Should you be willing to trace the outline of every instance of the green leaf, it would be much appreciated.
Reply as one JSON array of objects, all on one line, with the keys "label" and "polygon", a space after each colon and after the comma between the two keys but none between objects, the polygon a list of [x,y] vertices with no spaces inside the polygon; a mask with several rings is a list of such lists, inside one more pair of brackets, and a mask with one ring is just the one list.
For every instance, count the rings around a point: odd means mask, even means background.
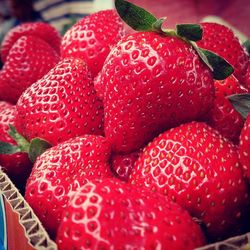
[{"label": "green leaf", "polygon": [[211,66],[206,56],[201,49],[197,46],[195,42],[190,42],[193,47],[196,51],[205,64],[209,67],[212,72],[213,70],[212,64]]},{"label": "green leaf", "polygon": [[153,15],[147,11],[142,8],[127,1],[123,0],[115,0],[115,5],[116,9],[122,20],[126,23],[132,28],[137,31],[150,31],[154,30],[153,25],[157,20],[157,18]]},{"label": "green leaf", "polygon": [[207,64],[208,67],[212,70],[214,79],[217,80],[222,80],[226,78],[231,75],[234,71],[233,67],[224,59],[218,55],[208,50],[203,49],[199,48],[196,46],[195,48],[198,53],[203,61]]},{"label": "green leaf", "polygon": [[250,38],[246,40],[243,44],[243,45],[246,49],[249,54],[250,54]]},{"label": "green leaf", "polygon": [[28,153],[30,144],[23,136],[18,133],[13,125],[9,125],[10,130],[9,131],[9,135],[14,139],[17,144],[17,145],[20,149],[21,152],[25,152]]},{"label": "green leaf", "polygon": [[232,95],[227,97],[233,106],[236,111],[244,118],[245,120],[250,113],[250,94],[248,93],[246,94],[238,94]]},{"label": "green leaf", "polygon": [[192,41],[198,41],[202,39],[202,37],[203,31],[200,25],[196,24],[180,24],[176,25],[176,31],[177,35],[178,35]]},{"label": "green leaf", "polygon": [[14,154],[18,152],[22,152],[21,151],[19,147],[6,142],[0,141],[0,154]]},{"label": "green leaf", "polygon": [[29,154],[29,160],[30,158],[31,162],[35,162],[36,158],[39,156],[49,148],[51,147],[51,143],[50,145],[47,141],[40,138],[35,138],[31,140],[30,145],[29,151],[28,156]]}]

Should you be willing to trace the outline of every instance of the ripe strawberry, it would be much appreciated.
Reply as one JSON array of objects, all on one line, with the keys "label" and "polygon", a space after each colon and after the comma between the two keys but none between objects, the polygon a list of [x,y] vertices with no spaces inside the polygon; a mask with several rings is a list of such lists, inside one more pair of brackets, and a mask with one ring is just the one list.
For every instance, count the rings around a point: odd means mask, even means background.
[{"label": "ripe strawberry", "polygon": [[53,67],[54,67],[59,60],[59,57],[57,53],[48,43],[41,39],[37,37],[33,36],[23,36],[17,40],[10,50],[7,57],[6,61],[0,73],[0,88],[3,92],[0,93],[0,99],[10,102],[15,104],[25,89],[42,77]]},{"label": "ripe strawberry", "polygon": [[239,137],[242,127],[243,129],[244,122],[240,114],[235,110],[230,102],[227,97],[234,94],[242,93],[246,93],[248,91],[243,88],[235,77],[232,75],[226,79],[220,81],[218,80],[214,82],[215,88],[215,95],[216,97],[213,106],[206,116],[206,120],[208,124],[212,127],[216,129],[225,137],[232,141],[237,145],[239,141]]},{"label": "ripe strawberry", "polygon": [[120,39],[124,34],[124,26],[122,22],[117,14],[114,10],[103,10],[85,17],[79,21],[68,30],[64,36],[62,40],[61,51],[62,58],[72,56],[78,58],[84,59],[93,75],[95,77],[102,67],[105,60],[111,49]]},{"label": "ripe strawberry", "polygon": [[124,155],[118,154],[113,154],[111,158],[111,169],[116,176],[120,179],[124,181],[127,181],[132,170],[134,166],[135,161],[138,159],[139,155],[139,151],[136,151],[129,154]]},{"label": "ripe strawberry", "polygon": [[239,155],[240,161],[246,174],[249,179],[250,175],[250,157],[249,152],[250,146],[249,139],[250,133],[249,135],[250,130],[249,128],[250,120],[249,115],[250,117],[250,93],[245,93],[247,94],[237,94],[229,96],[228,98],[231,103],[236,111],[237,111],[244,120],[245,122],[240,134],[239,149]]},{"label": "ripe strawberry", "polygon": [[182,250],[193,249],[204,244],[204,238],[198,225],[192,219],[189,214],[175,203],[171,202],[163,196],[158,194],[154,194],[147,190],[138,189],[117,180],[106,179],[101,181],[92,181],[87,183],[74,194],[63,214],[63,218],[59,228],[56,242],[60,250],[67,249],[175,249]]},{"label": "ripe strawberry", "polygon": [[17,131],[29,140],[39,136],[53,145],[79,135],[90,134],[103,134],[103,110],[101,101],[97,97],[94,88],[92,78],[85,63],[79,59],[69,58],[61,61],[46,75],[41,79],[29,87],[23,94],[18,101],[17,106],[17,114],[15,124]]},{"label": "ripe strawberry", "polygon": [[245,170],[246,174],[250,181],[250,114],[249,114],[246,120],[243,128],[240,135],[239,152],[240,160],[244,170]]},{"label": "ripe strawberry", "polygon": [[189,211],[190,214],[203,222],[209,238],[213,240],[226,237],[240,228],[244,213],[247,208],[249,198],[245,181],[239,161],[237,148],[229,141],[225,139],[215,130],[204,123],[191,122],[172,129],[162,134],[146,146],[135,165],[128,182],[140,186],[148,188],[166,195],[173,200]]},{"label": "ripe strawberry", "polygon": [[112,177],[109,164],[110,150],[110,145],[105,138],[101,136],[87,135],[86,136],[76,137],[51,148],[38,157],[35,163],[30,176],[27,182],[25,197],[41,221],[52,237],[54,237],[61,219],[61,215],[67,204],[71,193],[79,188],[87,181],[93,178],[97,178]]},{"label": "ripe strawberry", "polygon": [[236,37],[231,29],[221,24],[215,23],[207,23],[205,22],[201,24],[203,31],[203,35],[201,40],[197,42],[198,46],[205,49],[210,50],[216,53],[227,60],[233,67],[235,76],[242,82],[243,80],[243,76],[246,71],[248,63],[248,56],[247,52],[240,43],[238,38]]},{"label": "ripe strawberry", "polygon": [[[28,158],[27,153],[17,153],[10,155],[4,154],[0,154],[0,165],[3,169],[8,175],[17,187],[23,191],[25,184],[26,180],[30,174],[32,165]],[[5,142],[12,143],[10,144],[16,145],[15,141],[10,137],[8,133],[9,129],[9,124],[14,125],[14,120],[16,108],[15,106],[4,101],[0,101],[0,141]]]},{"label": "ripe strawberry", "polygon": [[244,77],[244,84],[246,87],[249,93],[250,93],[250,62],[249,62],[246,72],[246,73]]},{"label": "ripe strawberry", "polygon": [[59,54],[60,52],[61,37],[59,33],[54,27],[47,23],[41,22],[27,22],[29,23],[24,23],[17,26],[13,28],[7,33],[2,42],[1,47],[1,56],[2,62],[6,63],[5,62],[10,51],[12,47],[19,38],[23,36],[35,36],[45,41]]},{"label": "ripe strawberry", "polygon": [[166,129],[177,125],[183,122],[192,120],[198,118],[209,110],[214,100],[214,86],[211,72],[208,68],[202,61],[191,45],[176,37],[166,36],[153,32],[139,32],[123,38],[112,51],[107,58],[102,70],[101,79],[102,83],[105,88],[103,101],[104,101],[105,120],[104,128],[106,136],[110,139],[116,152],[128,153],[140,148],[157,135]]},{"label": "ripe strawberry", "polygon": [[103,100],[103,95],[105,86],[103,86],[103,83],[101,81],[101,73],[100,71],[94,79],[94,87],[96,91],[98,97],[102,100]]}]

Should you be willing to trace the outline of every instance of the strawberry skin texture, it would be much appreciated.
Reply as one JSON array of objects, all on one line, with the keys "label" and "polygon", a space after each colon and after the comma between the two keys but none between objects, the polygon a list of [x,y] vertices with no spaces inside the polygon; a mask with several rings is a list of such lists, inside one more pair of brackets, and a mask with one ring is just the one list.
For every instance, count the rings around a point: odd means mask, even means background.
[{"label": "strawberry skin texture", "polygon": [[203,30],[203,35],[201,40],[197,42],[197,45],[202,48],[212,51],[219,55],[225,59],[233,66],[235,75],[242,83],[243,77],[246,72],[247,67],[248,63],[248,56],[247,52],[244,48],[240,43],[238,38],[236,37],[231,29],[221,24],[215,23],[207,23],[205,22],[200,24]]},{"label": "strawberry skin texture", "polygon": [[61,54],[63,58],[71,56],[78,58],[84,59],[93,75],[95,77],[102,67],[105,60],[111,49],[124,35],[124,27],[123,23],[117,14],[114,10],[103,10],[85,17],[79,21],[68,30],[65,34],[62,40],[61,49]]},{"label": "strawberry skin texture", "polygon": [[38,37],[32,36],[23,36],[19,38],[9,51],[6,61],[0,73],[0,84],[3,91],[0,95],[1,99],[15,104],[21,95],[28,87],[46,74],[52,68],[58,63],[59,57],[56,51],[46,42]]},{"label": "strawberry skin texture", "polygon": [[246,87],[249,93],[250,93],[250,59],[249,62],[246,73],[244,77],[244,84]]},{"label": "strawberry skin texture", "polygon": [[185,42],[175,37],[163,36],[153,32],[141,32],[127,36],[121,40],[109,55],[104,65],[100,78],[105,89],[103,101],[104,103],[104,125],[105,135],[111,140],[115,152],[124,153],[128,153],[139,149],[161,132],[168,128],[175,126],[185,121],[196,119],[206,112],[212,105],[214,98],[214,86],[211,72],[208,68],[201,60],[192,47]]},{"label": "strawberry skin texture", "polygon": [[63,214],[63,218],[59,228],[56,241],[58,245],[59,250],[79,249],[167,249],[180,250],[193,249],[204,244],[204,238],[198,225],[192,219],[188,213],[176,204],[170,201],[163,196],[158,194],[154,194],[147,190],[138,189],[117,180],[104,179],[100,181],[91,181],[87,183],[74,194]]},{"label": "strawberry skin texture", "polygon": [[19,99],[17,105],[17,114],[15,123],[17,131],[29,140],[38,137],[43,138],[53,145],[73,137],[86,134],[103,134],[103,109],[101,101],[97,97],[94,88],[93,81],[85,62],[79,59],[69,58],[61,61],[46,75],[27,89]]},{"label": "strawberry skin texture", "polygon": [[[29,160],[27,153],[14,153],[16,154],[8,155],[0,154],[0,165],[19,189],[23,190],[27,179],[31,171],[32,164]],[[7,142],[13,145],[16,145],[16,142],[10,137],[8,133],[9,129],[9,124],[14,125],[14,121],[16,109],[17,108],[13,105],[3,101],[0,101],[0,141]]]},{"label": "strawberry skin texture", "polygon": [[5,62],[10,51],[12,47],[18,39],[22,36],[34,36],[39,38],[47,42],[50,46],[54,48],[54,49],[59,55],[60,51],[61,37],[59,33],[54,27],[47,23],[41,22],[28,22],[19,25],[13,28],[7,33],[2,42],[1,47],[1,56],[2,62],[6,63]]},{"label": "strawberry skin texture", "polygon": [[203,222],[209,239],[214,240],[221,239],[230,235],[241,223],[241,218],[244,218],[244,212],[247,208],[249,198],[246,184],[238,157],[238,150],[231,142],[225,139],[215,130],[204,123],[191,122],[172,129],[161,134],[145,147],[135,165],[128,182],[133,184],[151,189],[166,195],[173,200],[189,211],[190,214]]},{"label": "strawberry skin texture", "polygon": [[243,128],[240,135],[239,152],[240,160],[242,164],[244,170],[249,180],[250,180],[250,115],[248,115]]},{"label": "strawberry skin texture", "polygon": [[52,237],[55,237],[61,218],[62,212],[66,207],[71,194],[89,180],[97,178],[105,178],[112,177],[109,164],[110,152],[110,145],[104,137],[93,135],[85,135],[87,136],[76,137],[51,148],[44,152],[41,156],[37,158],[26,186],[25,198],[41,221]]},{"label": "strawberry skin texture", "polygon": [[120,180],[127,181],[132,170],[134,166],[135,161],[138,159],[140,151],[136,151],[129,154],[124,155],[118,154],[113,154],[111,158],[111,169],[116,177],[120,179]]},{"label": "strawberry skin texture", "polygon": [[220,132],[223,136],[227,138],[236,144],[238,144],[241,130],[244,124],[244,121],[240,114],[235,110],[230,102],[226,97],[234,94],[247,93],[247,90],[241,86],[238,80],[232,75],[231,76],[221,81],[214,81],[215,87],[215,98],[213,106],[206,116],[206,120],[209,125]]},{"label": "strawberry skin texture", "polygon": [[96,91],[98,97],[102,100],[103,100],[103,95],[105,86],[103,86],[103,83],[101,81],[101,70],[94,79],[94,87]]}]

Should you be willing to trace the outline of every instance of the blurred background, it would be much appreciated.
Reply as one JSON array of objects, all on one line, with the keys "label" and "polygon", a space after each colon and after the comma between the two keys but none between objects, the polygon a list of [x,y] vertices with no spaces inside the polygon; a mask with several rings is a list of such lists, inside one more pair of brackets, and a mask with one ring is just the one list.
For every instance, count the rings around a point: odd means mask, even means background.
[{"label": "blurred background", "polygon": [[[202,20],[216,20],[234,27],[237,31],[240,38],[243,40],[250,36],[250,30],[249,26],[250,22],[250,0],[164,0],[132,0],[130,1],[146,8],[158,17],[166,16],[168,17],[167,22],[168,27],[172,27],[177,23],[189,23],[198,22]],[[20,23],[30,21],[43,21],[51,23],[54,26],[62,33],[70,26],[82,17],[99,10],[113,7],[113,0],[0,0],[0,40],[10,28],[19,24]]]}]

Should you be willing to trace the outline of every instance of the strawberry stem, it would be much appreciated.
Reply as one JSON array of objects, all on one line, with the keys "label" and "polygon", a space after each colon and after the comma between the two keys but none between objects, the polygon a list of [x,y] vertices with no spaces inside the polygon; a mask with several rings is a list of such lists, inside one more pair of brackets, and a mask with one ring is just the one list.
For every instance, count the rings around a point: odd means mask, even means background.
[{"label": "strawberry stem", "polygon": [[8,133],[12,139],[16,142],[17,146],[6,142],[0,141],[0,154],[14,154],[20,152],[27,153],[29,158],[31,162],[35,162],[36,158],[49,148],[52,146],[46,141],[40,138],[35,138],[31,140],[31,142],[27,141],[21,134],[19,134],[13,125],[9,125],[10,129]]},{"label": "strawberry stem", "polygon": [[17,144],[17,145],[20,149],[20,152],[24,152],[28,153],[29,152],[29,148],[30,144],[23,136],[18,133],[13,125],[9,125],[9,127],[10,129],[8,133],[12,139],[14,139]]},{"label": "strawberry stem", "polygon": [[163,24],[166,20],[166,17],[162,17],[162,18],[156,20],[152,25],[153,31],[159,32],[162,33],[163,31],[163,27],[162,29]]}]

